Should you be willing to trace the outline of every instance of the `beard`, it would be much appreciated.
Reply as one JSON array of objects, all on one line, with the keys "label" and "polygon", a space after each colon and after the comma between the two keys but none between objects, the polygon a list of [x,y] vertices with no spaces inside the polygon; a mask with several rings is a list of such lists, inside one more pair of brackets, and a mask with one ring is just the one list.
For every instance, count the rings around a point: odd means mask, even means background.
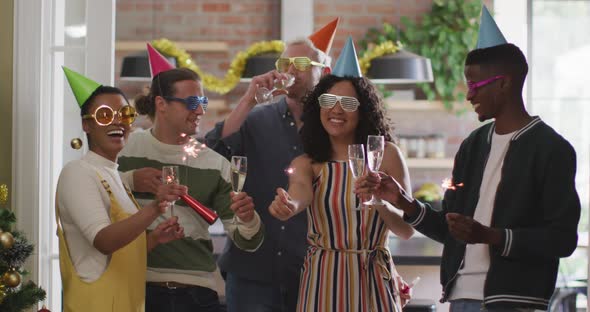
[{"label": "beard", "polygon": [[288,91],[287,97],[292,100],[294,100],[298,102],[298,103],[302,105],[303,104],[302,102],[304,98],[314,87],[315,86],[310,84],[306,86],[296,82]]}]

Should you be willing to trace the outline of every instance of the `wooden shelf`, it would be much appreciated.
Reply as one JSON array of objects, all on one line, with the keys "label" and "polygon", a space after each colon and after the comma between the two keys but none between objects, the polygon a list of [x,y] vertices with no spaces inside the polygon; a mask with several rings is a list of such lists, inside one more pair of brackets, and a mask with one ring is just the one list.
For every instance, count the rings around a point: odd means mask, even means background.
[{"label": "wooden shelf", "polygon": [[[174,43],[180,48],[184,49],[188,51],[197,52],[225,52],[229,51],[228,43],[221,41],[175,41]],[[115,46],[115,51],[141,51],[146,50],[146,43],[149,41],[116,41]]]},{"label": "wooden shelf", "polygon": [[411,168],[418,169],[452,169],[454,164],[454,158],[406,158],[406,163],[409,169],[413,169]]},{"label": "wooden shelf", "polygon": [[[403,111],[447,111],[442,101],[416,100],[401,100],[385,99],[384,102],[386,110]],[[464,102],[465,107],[471,106],[466,102]]]},{"label": "wooden shelf", "polygon": [[227,109],[226,101],[224,100],[218,99],[220,100],[209,100],[207,108],[209,110],[222,110]]},{"label": "wooden shelf", "polygon": [[443,103],[439,101],[417,100],[401,100],[385,99],[385,108],[389,110],[420,111],[443,111],[444,107]]}]

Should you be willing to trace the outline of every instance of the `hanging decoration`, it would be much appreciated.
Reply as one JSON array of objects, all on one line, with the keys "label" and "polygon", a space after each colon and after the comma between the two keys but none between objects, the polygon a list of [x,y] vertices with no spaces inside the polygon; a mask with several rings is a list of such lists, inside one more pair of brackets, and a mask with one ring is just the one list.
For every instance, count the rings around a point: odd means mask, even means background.
[{"label": "hanging decoration", "polygon": [[3,284],[7,286],[7,287],[14,288],[20,285],[21,281],[21,277],[19,273],[20,272],[17,272],[15,268],[10,268],[9,270],[2,275],[2,280]]},{"label": "hanging decoration", "polygon": [[32,306],[45,299],[46,295],[45,291],[37,286],[33,281],[24,281],[26,273],[22,268],[28,257],[33,253],[34,249],[33,245],[29,242],[22,232],[13,228],[17,220],[13,212],[7,208],[8,192],[8,188],[6,184],[0,184],[0,289],[0,311],[5,312],[18,312],[29,311]]},{"label": "hanging decoration", "polygon": [[44,304],[42,307],[38,312],[51,312],[49,309],[48,310]]},{"label": "hanging decoration", "polygon": [[200,77],[204,88],[208,90],[222,95],[227,93],[233,89],[238,83],[243,73],[248,59],[253,56],[268,53],[281,53],[284,49],[284,42],[277,40],[257,42],[253,44],[244,51],[238,53],[231,62],[228,70],[223,79],[218,78],[208,73],[204,72],[184,49],[177,47],[175,43],[165,38],[152,41],[152,46],[165,56],[171,56],[176,58],[178,67],[191,69],[197,73]]},{"label": "hanging decoration", "polygon": [[1,228],[0,230],[0,242],[1,246],[5,249],[11,249],[14,244],[14,236],[9,232],[2,232]]}]

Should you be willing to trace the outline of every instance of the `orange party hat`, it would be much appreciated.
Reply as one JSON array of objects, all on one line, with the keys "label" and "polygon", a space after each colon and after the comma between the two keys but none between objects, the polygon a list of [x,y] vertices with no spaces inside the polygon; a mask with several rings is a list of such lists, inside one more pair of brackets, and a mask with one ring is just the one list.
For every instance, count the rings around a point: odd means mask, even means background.
[{"label": "orange party hat", "polygon": [[308,37],[313,43],[315,47],[327,54],[329,53],[335,34],[339,22],[339,18],[336,18],[326,25]]}]

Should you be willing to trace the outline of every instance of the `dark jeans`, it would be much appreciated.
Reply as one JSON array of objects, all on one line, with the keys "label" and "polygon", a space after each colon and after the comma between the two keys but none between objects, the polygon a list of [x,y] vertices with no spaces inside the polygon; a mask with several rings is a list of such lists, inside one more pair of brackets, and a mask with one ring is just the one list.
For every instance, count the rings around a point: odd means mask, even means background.
[{"label": "dark jeans", "polygon": [[150,285],[146,285],[146,312],[186,312],[190,311],[209,312],[220,312],[220,305],[218,295],[214,290],[208,288],[197,286],[182,288],[171,289],[166,287]]},{"label": "dark jeans", "polygon": [[231,273],[227,273],[226,282],[226,299],[228,312],[292,312],[296,311],[299,286],[299,278],[288,280],[284,279],[281,284],[268,284],[241,278]]},{"label": "dark jeans", "polygon": [[457,299],[459,300],[454,300],[449,303],[451,303],[449,312],[511,312],[534,312],[536,309],[528,308],[495,308],[487,309],[482,306],[482,301],[469,299]]}]

